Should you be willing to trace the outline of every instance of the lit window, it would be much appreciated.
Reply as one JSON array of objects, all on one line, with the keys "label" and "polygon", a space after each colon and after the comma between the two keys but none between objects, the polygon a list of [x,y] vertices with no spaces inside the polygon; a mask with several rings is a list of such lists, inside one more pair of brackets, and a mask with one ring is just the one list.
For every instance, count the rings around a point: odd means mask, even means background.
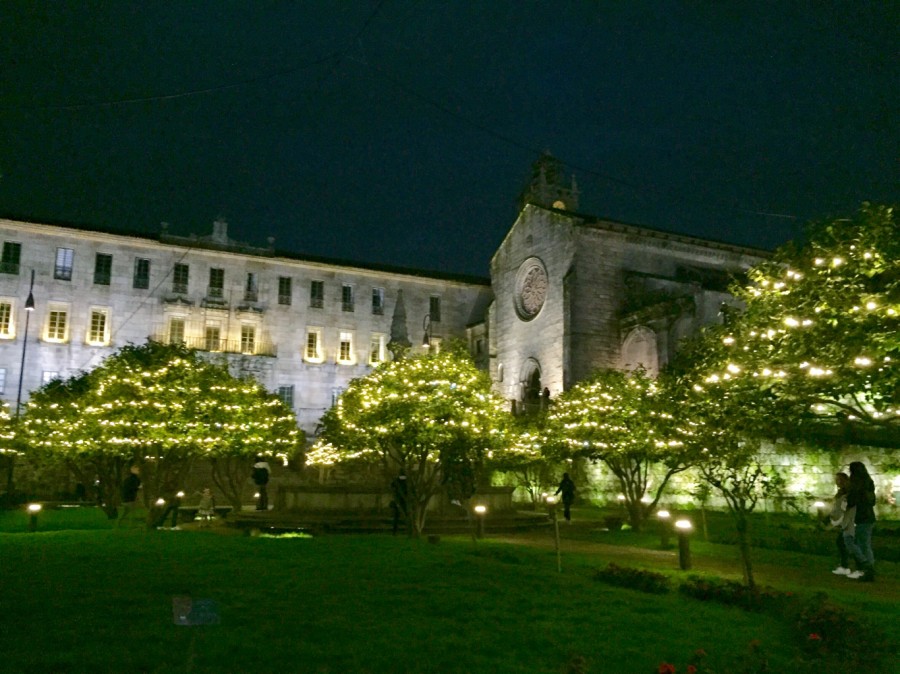
[{"label": "lit window", "polygon": [[6,368],[0,368],[0,394],[5,393],[5,389],[6,377],[7,372]]},{"label": "lit window", "polygon": [[46,384],[61,378],[58,371],[42,371],[42,384]]},{"label": "lit window", "polygon": [[429,303],[429,315],[431,322],[441,322],[441,298],[437,296],[431,296]]},{"label": "lit window", "polygon": [[16,275],[19,273],[21,252],[21,244],[13,242],[3,242],[2,257],[0,257],[0,273],[12,274]]},{"label": "lit window", "polygon": [[312,362],[323,362],[321,338],[321,328],[308,328],[307,331],[305,351],[305,360]]},{"label": "lit window", "polygon": [[205,344],[205,351],[216,352],[222,351],[221,334],[221,328],[217,325],[206,325],[204,336]]},{"label": "lit window", "polygon": [[337,362],[348,364],[354,362],[352,348],[353,336],[351,332],[340,331],[340,338]]},{"label": "lit window", "polygon": [[372,365],[377,365],[385,360],[385,335],[373,334],[370,341],[369,362]]},{"label": "lit window", "polygon": [[315,280],[311,282],[310,291],[310,308],[323,308],[324,304],[324,281]]},{"label": "lit window", "polygon": [[97,253],[95,257],[94,284],[99,285],[104,285],[109,286],[111,282],[112,264],[112,255],[109,254]]},{"label": "lit window", "polygon": [[294,388],[293,384],[288,386],[282,386],[278,387],[277,394],[278,396],[286,406],[293,409],[294,403]]},{"label": "lit window", "polygon": [[242,324],[241,329],[241,353],[246,354],[254,354],[256,345],[256,328],[254,325],[246,324]]},{"label": "lit window", "polygon": [[383,315],[384,311],[384,288],[373,287],[372,292],[372,314],[377,315]]},{"label": "lit window", "polygon": [[245,286],[244,301],[249,302],[256,302],[258,299],[258,274],[250,272],[251,273],[247,273]]},{"label": "lit window", "polygon": [[0,339],[10,339],[14,337],[12,314],[12,302],[4,300],[5,301],[0,301]]},{"label": "lit window", "polygon": [[90,321],[87,338],[87,344],[95,346],[104,346],[109,344],[109,309],[93,308],[90,315]]},{"label": "lit window", "polygon": [[59,308],[51,308],[48,314],[45,332],[45,337],[46,341],[55,342],[65,342],[68,338],[68,314],[67,309]]},{"label": "lit window", "polygon": [[280,276],[278,279],[278,303],[281,305],[291,305],[292,301],[292,279],[289,277]]},{"label": "lit window", "polygon": [[342,284],[342,311],[347,312],[353,312],[354,310],[353,285],[348,284]]},{"label": "lit window", "polygon": [[333,407],[337,403],[341,396],[344,390],[342,387],[337,387],[332,389],[331,403]]},{"label": "lit window", "polygon": [[218,268],[211,268],[209,275],[208,295],[210,298],[221,299],[224,297],[224,269]]},{"label": "lit window", "polygon": [[170,344],[183,344],[185,341],[185,319],[182,317],[172,317],[169,321],[168,340]]},{"label": "lit window", "polygon": [[56,255],[56,260],[54,270],[54,279],[70,281],[72,276],[74,253],[73,249],[63,248],[57,248]]},{"label": "lit window", "polygon": [[180,263],[175,263],[173,271],[173,293],[178,294],[188,294],[189,274],[189,265]]}]

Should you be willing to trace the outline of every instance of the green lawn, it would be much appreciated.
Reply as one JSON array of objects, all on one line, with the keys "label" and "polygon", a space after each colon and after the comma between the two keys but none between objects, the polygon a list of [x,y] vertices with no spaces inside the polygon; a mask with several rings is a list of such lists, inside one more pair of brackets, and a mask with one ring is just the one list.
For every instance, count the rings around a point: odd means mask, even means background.
[{"label": "green lawn", "polygon": [[[170,531],[112,530],[95,510],[41,514],[38,533],[25,533],[28,518],[22,513],[0,513],[0,537],[2,572],[0,579],[0,669],[4,672],[586,672],[625,674],[654,672],[663,660],[683,664],[697,647],[707,650],[714,671],[727,671],[746,654],[749,641],[759,639],[774,672],[798,672],[799,645],[788,624],[779,619],[671,594],[659,596],[608,586],[591,579],[591,571],[626,553],[639,565],[663,569],[677,577],[671,557],[641,548],[642,536],[606,541],[578,540],[603,534],[573,527],[563,535],[563,574],[557,573],[555,552],[530,539],[508,542],[443,537],[438,544],[379,535],[285,540],[226,535],[214,530]],[[171,598],[184,595],[215,600],[221,624],[205,626],[174,625]],[[896,603],[853,586],[834,586],[837,600],[896,623]],[[730,556],[730,547],[709,545],[709,552],[696,551],[697,562]],[[809,556],[780,553],[785,559],[763,562],[805,567]],[[785,584],[803,590],[811,585],[793,571]],[[62,530],[66,520],[80,530]],[[888,580],[896,591],[896,574]]]}]

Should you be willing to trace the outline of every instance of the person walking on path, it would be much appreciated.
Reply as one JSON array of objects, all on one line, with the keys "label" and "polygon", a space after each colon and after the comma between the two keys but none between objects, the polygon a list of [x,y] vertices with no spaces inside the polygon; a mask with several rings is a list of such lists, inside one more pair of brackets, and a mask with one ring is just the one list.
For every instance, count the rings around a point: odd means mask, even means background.
[{"label": "person walking on path", "polygon": [[847,508],[847,493],[849,486],[849,477],[846,473],[840,472],[835,474],[835,483],[838,490],[835,496],[830,516],[830,521],[833,526],[838,528],[836,543],[838,549],[840,560],[839,566],[833,570],[833,574],[849,576],[852,572],[850,568],[848,547],[845,541],[845,537],[853,538],[855,534],[855,508]]},{"label": "person walking on path", "polygon": [[564,517],[567,522],[571,522],[571,507],[575,498],[575,484],[567,472],[563,472],[563,477],[555,494],[560,495],[561,493],[564,509]]},{"label": "person walking on path", "polygon": [[138,465],[132,465],[129,470],[129,474],[123,482],[121,489],[122,505],[123,506],[122,513],[116,525],[121,526],[123,522],[129,519],[136,509],[136,503],[138,492],[141,486],[140,469]]},{"label": "person walking on path", "polygon": [[872,548],[872,533],[875,521],[874,505],[876,500],[874,483],[862,461],[851,462],[849,467],[850,479],[847,497],[847,508],[855,508],[855,535],[851,538],[844,538],[848,548],[858,562],[862,570],[851,573],[848,577],[857,578],[865,582],[873,582],[875,578],[874,555]]},{"label": "person walking on path", "polygon": [[268,511],[268,500],[267,487],[270,475],[270,469],[268,464],[262,456],[256,456],[252,472],[252,479],[257,488],[259,496],[257,501],[256,510],[261,511]]}]

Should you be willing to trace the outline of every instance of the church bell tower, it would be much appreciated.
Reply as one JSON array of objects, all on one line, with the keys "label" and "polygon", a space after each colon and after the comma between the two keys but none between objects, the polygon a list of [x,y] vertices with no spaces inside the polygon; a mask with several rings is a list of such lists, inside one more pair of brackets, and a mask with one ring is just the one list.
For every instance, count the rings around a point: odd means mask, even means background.
[{"label": "church bell tower", "polygon": [[548,152],[544,152],[540,158],[532,164],[532,174],[530,182],[519,198],[519,211],[529,202],[542,207],[570,211],[577,211],[579,194],[574,175],[572,175],[570,184],[566,185],[563,163]]}]

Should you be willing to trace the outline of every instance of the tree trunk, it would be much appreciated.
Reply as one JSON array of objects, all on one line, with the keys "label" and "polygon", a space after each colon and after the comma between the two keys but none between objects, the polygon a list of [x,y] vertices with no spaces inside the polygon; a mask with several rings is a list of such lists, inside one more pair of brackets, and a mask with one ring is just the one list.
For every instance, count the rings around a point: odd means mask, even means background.
[{"label": "tree trunk", "polygon": [[738,544],[740,553],[745,584],[751,590],[755,589],[755,581],[753,575],[751,558],[750,553],[750,547],[748,527],[748,523],[746,517],[743,513],[737,513],[737,522]]}]

